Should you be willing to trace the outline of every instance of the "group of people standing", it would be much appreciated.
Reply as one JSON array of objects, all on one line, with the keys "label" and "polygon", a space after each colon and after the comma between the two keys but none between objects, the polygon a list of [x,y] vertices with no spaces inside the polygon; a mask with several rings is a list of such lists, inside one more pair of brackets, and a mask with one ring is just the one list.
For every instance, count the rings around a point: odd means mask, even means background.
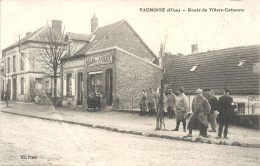
[{"label": "group of people standing", "polygon": [[[231,121],[234,114],[234,110],[236,107],[233,101],[232,97],[229,96],[229,90],[225,89],[224,95],[218,99],[214,96],[214,92],[210,89],[203,89],[205,90],[197,89],[196,92],[196,97],[193,99],[191,107],[192,113],[189,113],[189,106],[187,98],[184,93],[184,89],[185,88],[181,87],[176,91],[176,95],[172,92],[171,88],[163,93],[163,101],[166,107],[168,114],[169,118],[176,117],[176,128],[172,131],[179,131],[179,128],[181,121],[183,126],[183,131],[186,132],[186,120],[189,119],[188,127],[189,133],[187,137],[192,137],[192,130],[197,129],[200,131],[200,137],[210,137],[207,133],[208,127],[209,122],[212,129],[208,132],[216,132],[216,119],[219,111],[219,119],[218,117],[219,125],[218,134],[217,138],[221,138],[223,129],[225,126],[224,133],[224,138],[227,138],[228,126]],[[145,112],[148,107],[149,115],[154,115],[158,108],[158,102],[160,97],[160,93],[155,93],[151,87],[147,93],[144,89],[140,95],[141,97],[140,102],[141,116],[145,115]]]}]

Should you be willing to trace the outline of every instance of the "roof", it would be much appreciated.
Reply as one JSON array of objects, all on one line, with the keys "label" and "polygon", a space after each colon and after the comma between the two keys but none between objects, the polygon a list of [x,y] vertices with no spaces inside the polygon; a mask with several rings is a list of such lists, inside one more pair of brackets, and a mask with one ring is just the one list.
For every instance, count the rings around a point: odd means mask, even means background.
[{"label": "roof", "polygon": [[[180,55],[165,55],[164,59],[165,67],[165,82],[168,87],[172,89],[176,89],[181,86],[185,88],[186,93],[192,93],[198,88],[204,89],[207,88],[218,90],[226,88],[229,89],[231,94],[259,94],[260,89],[259,84],[260,79],[259,72],[253,72],[255,63],[256,64],[257,62],[259,66],[260,52],[260,45],[255,45],[253,46],[246,46],[230,48],[219,50],[205,52],[186,56]],[[245,60],[242,66],[237,65],[244,60]],[[194,69],[194,66],[198,66]],[[192,67],[194,71],[191,71]],[[257,70],[259,71],[259,67]]]},{"label": "roof", "polygon": [[91,35],[95,37],[94,38],[92,42],[87,44],[81,49],[76,53],[73,55],[78,55],[85,54],[87,52],[99,42],[107,35],[119,25],[125,21],[123,20],[121,20],[112,24],[107,25],[102,27],[100,27],[94,31]]},{"label": "roof", "polygon": [[84,41],[90,42],[92,37],[92,35],[82,34],[75,33],[69,32],[65,33],[67,34],[66,37],[68,35],[69,36],[71,40]]},{"label": "roof", "polygon": [[[90,36],[92,37],[90,42],[88,43],[86,43],[86,45],[73,55],[70,57],[76,57],[84,54],[95,49],[104,49],[108,47],[111,47],[111,45],[109,46],[103,46],[96,48],[100,42],[101,43],[107,37],[118,27],[124,23],[126,23],[130,28],[136,35],[155,58],[158,58],[146,44],[134,30],[127,21],[123,19],[123,20],[118,21],[114,23],[101,27],[98,28],[93,32],[88,36]],[[116,44],[113,46],[117,46]]]},{"label": "roof", "polygon": [[[37,33],[44,29],[44,27],[42,27],[38,29],[31,33],[20,39],[20,44],[22,44],[28,41],[37,41],[37,38],[34,37]],[[19,39],[18,41],[12,44],[6,48],[2,50],[4,51],[8,50],[19,45]]]}]

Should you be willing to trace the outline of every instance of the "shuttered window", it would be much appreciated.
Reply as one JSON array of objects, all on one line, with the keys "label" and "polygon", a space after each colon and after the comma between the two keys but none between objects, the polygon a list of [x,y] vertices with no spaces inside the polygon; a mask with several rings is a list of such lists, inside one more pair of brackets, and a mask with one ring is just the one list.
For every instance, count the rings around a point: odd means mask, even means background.
[{"label": "shuttered window", "polygon": [[25,92],[25,82],[23,77],[22,76],[21,80],[20,84],[21,83],[20,89],[21,87],[21,94],[24,94]]},{"label": "shuttered window", "polygon": [[67,96],[71,96],[72,94],[72,74],[67,74]]}]

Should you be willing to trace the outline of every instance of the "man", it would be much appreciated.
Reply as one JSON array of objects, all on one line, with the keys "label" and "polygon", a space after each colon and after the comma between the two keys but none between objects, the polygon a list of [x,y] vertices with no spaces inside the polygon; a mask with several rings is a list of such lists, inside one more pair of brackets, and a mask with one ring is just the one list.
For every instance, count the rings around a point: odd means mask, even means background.
[{"label": "man", "polygon": [[144,116],[145,114],[145,112],[147,108],[146,101],[147,103],[147,93],[144,91],[146,90],[142,90],[141,94],[140,95],[140,104],[139,102],[141,112],[140,113],[141,116]]},{"label": "man", "polygon": [[157,98],[156,94],[153,90],[153,88],[150,88],[149,92],[148,93],[148,107],[150,115],[151,117],[155,112],[155,107],[157,102]]},{"label": "man", "polygon": [[169,89],[169,92],[167,96],[167,102],[166,100],[167,106],[167,110],[169,118],[173,118],[174,115],[175,117],[175,111],[176,97],[174,93],[172,93],[172,89]]},{"label": "man", "polygon": [[225,125],[224,134],[224,138],[228,139],[227,135],[228,131],[228,124],[231,122],[232,114],[233,113],[235,108],[236,108],[235,104],[233,102],[233,98],[229,96],[229,90],[227,89],[224,90],[224,94],[223,96],[219,98],[218,104],[219,118],[219,128],[218,135],[217,139],[221,138],[222,134],[223,128]]},{"label": "man", "polygon": [[183,124],[183,131],[186,132],[186,118],[188,107],[188,102],[185,94],[184,93],[184,89],[185,88],[182,87],[178,88],[176,100],[176,114],[177,112],[176,119],[176,128],[172,131],[178,131],[179,129],[180,122],[184,123]]},{"label": "man", "polygon": [[208,123],[207,115],[208,115],[211,109],[210,105],[207,99],[202,95],[202,90],[197,88],[196,93],[197,96],[193,99],[192,104],[192,111],[193,113],[190,119],[188,126],[189,132],[188,136],[191,137],[192,135],[192,130],[195,129],[199,129],[200,133],[200,137],[208,137],[206,131],[207,131]]},{"label": "man", "polygon": [[211,132],[216,132],[216,127],[215,129],[216,123],[216,116],[215,112],[217,109],[217,99],[214,95],[214,92],[210,89],[204,89],[204,91],[203,95],[208,101],[211,107],[210,113],[209,113],[208,117],[208,121],[210,122],[212,130],[209,131]]}]

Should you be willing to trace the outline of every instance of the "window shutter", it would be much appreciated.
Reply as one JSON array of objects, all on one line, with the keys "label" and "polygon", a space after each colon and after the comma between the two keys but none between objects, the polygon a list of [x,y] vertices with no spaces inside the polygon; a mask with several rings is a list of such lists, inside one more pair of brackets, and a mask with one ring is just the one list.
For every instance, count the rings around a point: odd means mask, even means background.
[{"label": "window shutter", "polygon": [[72,96],[75,96],[75,88],[76,90],[75,83],[75,73],[72,73]]},{"label": "window shutter", "polygon": [[24,94],[27,94],[26,89],[26,80],[24,76]]},{"label": "window shutter", "polygon": [[64,75],[63,80],[63,96],[64,96],[68,95],[66,94],[67,90],[67,86],[66,75]]},{"label": "window shutter", "polygon": [[21,87],[20,89],[21,84],[20,86],[21,82],[20,80],[22,78],[20,78],[18,79],[17,80],[17,86],[18,84],[17,88],[18,94],[21,94]]}]

